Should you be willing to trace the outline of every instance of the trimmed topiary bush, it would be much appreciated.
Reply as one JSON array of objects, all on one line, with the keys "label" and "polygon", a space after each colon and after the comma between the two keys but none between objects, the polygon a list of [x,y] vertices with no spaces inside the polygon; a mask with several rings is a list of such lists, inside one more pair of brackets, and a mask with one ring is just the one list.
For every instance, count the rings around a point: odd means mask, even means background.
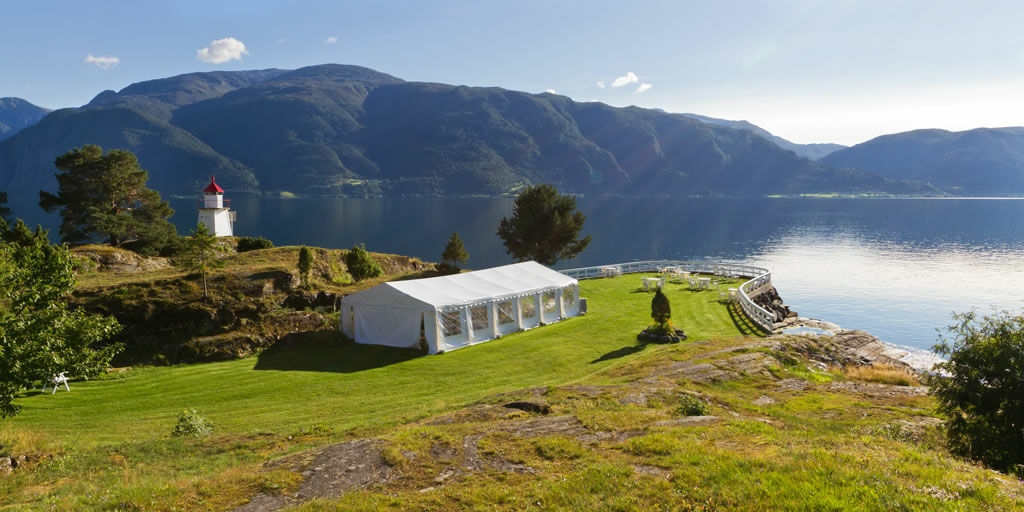
[{"label": "trimmed topiary bush", "polygon": [[238,239],[237,248],[237,253],[246,252],[254,250],[268,249],[273,247],[273,242],[262,237],[243,237]]}]

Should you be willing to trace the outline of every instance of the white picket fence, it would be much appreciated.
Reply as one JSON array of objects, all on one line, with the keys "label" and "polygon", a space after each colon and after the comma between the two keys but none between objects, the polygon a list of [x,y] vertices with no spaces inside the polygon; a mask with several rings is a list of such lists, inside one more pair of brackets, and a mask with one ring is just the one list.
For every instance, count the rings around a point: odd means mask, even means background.
[{"label": "white picket fence", "polygon": [[738,302],[745,315],[753,322],[767,332],[772,332],[774,323],[774,314],[755,304],[751,298],[769,289],[771,285],[771,272],[764,268],[746,265],[705,261],[651,260],[560,270],[561,273],[580,280],[607,276],[604,270],[608,267],[617,267],[622,274],[648,272],[657,272],[659,268],[670,266],[678,267],[685,271],[731,277],[740,277],[751,278],[739,286]]}]

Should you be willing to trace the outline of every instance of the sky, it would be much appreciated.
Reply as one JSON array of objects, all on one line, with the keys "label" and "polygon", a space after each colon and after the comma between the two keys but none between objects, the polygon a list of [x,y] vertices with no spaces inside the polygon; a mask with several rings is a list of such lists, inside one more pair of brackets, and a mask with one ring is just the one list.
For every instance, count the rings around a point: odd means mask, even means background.
[{"label": "sky", "polygon": [[611,1],[596,0],[340,1],[151,2],[134,0],[89,2],[37,0],[0,3],[3,39],[9,47],[0,61],[0,96],[16,96],[48,108],[80,106],[105,89],[118,90],[134,82],[197,71],[290,68],[326,63],[358,64],[408,80],[564,94],[578,101],[599,101],[616,106],[633,105],[751,122],[797,143],[830,142],[852,145],[883,134],[922,128],[962,129],[1024,125],[1024,1],[813,0]]}]

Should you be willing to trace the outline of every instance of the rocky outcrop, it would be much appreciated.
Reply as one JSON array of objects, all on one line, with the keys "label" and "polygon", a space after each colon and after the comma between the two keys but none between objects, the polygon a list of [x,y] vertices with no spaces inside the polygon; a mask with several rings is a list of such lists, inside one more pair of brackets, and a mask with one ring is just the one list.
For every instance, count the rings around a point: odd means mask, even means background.
[{"label": "rocky outcrop", "polygon": [[753,297],[752,301],[759,306],[773,313],[775,317],[774,322],[782,322],[789,318],[797,317],[798,314],[785,305],[774,285],[771,288]]},{"label": "rocky outcrop", "polygon": [[76,247],[72,252],[73,256],[87,267],[98,271],[122,274],[159,270],[169,268],[171,264],[169,258],[157,257],[148,257],[128,250],[105,246],[89,246]]}]

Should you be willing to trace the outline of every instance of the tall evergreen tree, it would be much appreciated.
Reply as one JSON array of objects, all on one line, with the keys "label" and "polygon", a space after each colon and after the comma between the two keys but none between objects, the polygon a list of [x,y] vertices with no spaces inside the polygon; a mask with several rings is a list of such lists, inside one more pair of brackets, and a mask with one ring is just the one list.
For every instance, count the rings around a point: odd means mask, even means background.
[{"label": "tall evergreen tree", "polygon": [[300,250],[298,258],[298,269],[302,278],[303,285],[307,287],[309,286],[309,276],[312,266],[313,257],[311,250],[307,247],[303,246]]},{"label": "tall evergreen tree", "polygon": [[162,200],[158,192],[147,188],[148,172],[142,169],[133,153],[121,150],[109,150],[105,155],[101,147],[94,145],[85,145],[58,157],[54,163],[61,172],[57,173],[58,191],[56,195],[40,190],[40,206],[47,211],[60,210],[62,221],[59,232],[66,243],[83,243],[100,239],[116,247],[131,241],[133,248],[145,253],[155,253],[171,245],[177,235],[174,227],[167,219],[174,213],[168,203]]},{"label": "tall evergreen tree", "polygon": [[224,247],[217,243],[217,237],[211,233],[206,225],[200,222],[193,230],[190,237],[186,239],[183,248],[174,261],[175,266],[192,273],[198,273],[202,275],[204,297],[208,297],[207,275],[212,269],[224,266],[224,262],[219,258],[225,251]]},{"label": "tall evergreen tree", "polygon": [[561,259],[571,259],[585,249],[591,240],[589,235],[583,238],[577,238],[585,221],[584,215],[576,209],[576,201],[574,196],[559,194],[556,188],[547,184],[542,184],[525,188],[516,198],[512,218],[501,218],[497,235],[503,240],[507,253],[522,261],[533,260],[546,265],[552,265]]},{"label": "tall evergreen tree", "polygon": [[448,241],[442,255],[442,262],[451,266],[453,272],[459,272],[458,264],[467,262],[469,258],[468,252],[466,251],[462,240],[457,232],[453,232]]}]

